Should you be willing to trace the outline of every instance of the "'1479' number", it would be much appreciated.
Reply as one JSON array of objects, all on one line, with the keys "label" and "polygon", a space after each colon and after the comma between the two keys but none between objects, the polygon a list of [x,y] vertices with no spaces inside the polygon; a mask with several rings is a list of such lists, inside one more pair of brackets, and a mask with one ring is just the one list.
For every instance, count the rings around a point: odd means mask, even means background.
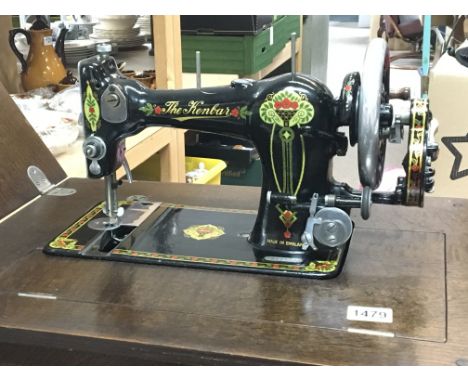
[{"label": "'1479' number", "polygon": [[390,308],[370,307],[358,306],[348,306],[347,313],[347,319],[357,321],[379,322],[386,323],[393,323],[393,310]]}]

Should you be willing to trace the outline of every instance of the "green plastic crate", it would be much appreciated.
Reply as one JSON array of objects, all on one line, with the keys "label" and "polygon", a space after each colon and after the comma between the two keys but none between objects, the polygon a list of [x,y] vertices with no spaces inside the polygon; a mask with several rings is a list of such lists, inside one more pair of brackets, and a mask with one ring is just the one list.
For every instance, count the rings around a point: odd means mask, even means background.
[{"label": "green plastic crate", "polygon": [[[214,73],[246,75],[255,73],[272,63],[274,58],[285,46],[294,31],[299,38],[300,32],[300,16],[285,16],[276,18],[272,25],[273,33],[269,28],[254,36],[232,36],[200,35],[182,35],[182,63],[184,72],[196,72],[195,51],[201,51],[201,67],[202,73]],[[272,38],[273,44],[269,44]]]}]

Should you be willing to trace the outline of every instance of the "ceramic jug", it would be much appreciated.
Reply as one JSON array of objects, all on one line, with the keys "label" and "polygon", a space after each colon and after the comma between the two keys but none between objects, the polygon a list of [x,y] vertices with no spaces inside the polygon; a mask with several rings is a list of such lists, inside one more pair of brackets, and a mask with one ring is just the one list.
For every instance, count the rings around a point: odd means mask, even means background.
[{"label": "ceramic jug", "polygon": [[[46,86],[59,84],[67,75],[64,63],[65,59],[64,54],[64,42],[67,29],[63,28],[60,32],[54,48],[52,37],[52,29],[47,28],[45,24],[35,22],[29,31],[19,28],[11,30],[9,34],[9,42],[12,49],[22,65],[21,80],[23,87],[26,91]],[[22,33],[26,38],[27,42],[30,47],[26,60],[17,48],[15,44],[15,36]]]}]

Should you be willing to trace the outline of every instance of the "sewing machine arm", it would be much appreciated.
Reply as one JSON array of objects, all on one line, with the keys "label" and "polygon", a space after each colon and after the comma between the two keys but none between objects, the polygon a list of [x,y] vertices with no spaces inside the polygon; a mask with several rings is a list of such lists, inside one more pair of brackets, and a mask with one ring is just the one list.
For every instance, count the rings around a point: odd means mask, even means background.
[{"label": "sewing machine arm", "polygon": [[[81,61],[79,67],[86,137],[83,148],[87,161],[88,176],[92,178],[106,177],[106,206],[104,212],[109,218],[99,230],[117,229],[122,212],[117,206],[115,170],[125,163],[125,138],[153,125],[175,127],[250,139],[258,150],[262,164],[263,180],[257,218],[249,239],[256,256],[263,261],[298,262],[331,260],[337,263],[333,276],[341,270],[354,225],[349,216],[351,208],[359,208],[364,219],[369,218],[372,203],[397,204],[423,206],[424,192],[432,190],[434,172],[431,168],[431,161],[437,158],[438,147],[434,140],[435,125],[426,99],[414,99],[403,113],[395,114],[389,100],[389,56],[385,40],[375,39],[368,47],[362,73],[352,73],[345,77],[340,96],[336,99],[325,85],[304,75],[292,73],[257,81],[239,79],[226,86],[199,89],[151,90],[120,74],[113,58],[98,56]],[[408,126],[408,152],[403,161],[405,176],[399,176],[394,192],[376,192],[382,180],[387,141],[400,143],[403,137],[403,126]],[[349,143],[358,146],[358,167],[362,190],[356,190],[333,179],[331,161],[335,155],[345,155],[348,147],[348,138],[337,129],[341,126],[349,126]]]}]

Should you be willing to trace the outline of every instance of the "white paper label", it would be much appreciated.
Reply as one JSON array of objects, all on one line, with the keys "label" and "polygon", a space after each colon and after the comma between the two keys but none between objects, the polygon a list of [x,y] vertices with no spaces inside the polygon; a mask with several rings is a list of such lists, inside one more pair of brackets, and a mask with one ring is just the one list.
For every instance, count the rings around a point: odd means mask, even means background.
[{"label": "white paper label", "polygon": [[43,42],[45,46],[48,46],[53,45],[53,41],[52,36],[47,36],[43,38]]},{"label": "white paper label", "polygon": [[270,46],[274,44],[274,37],[273,30],[273,26],[271,26],[270,29],[269,38],[270,36],[270,42],[269,40]]},{"label": "white paper label", "polygon": [[393,323],[393,310],[390,308],[373,307],[357,306],[350,305],[347,309],[347,320],[358,321],[374,322],[385,323]]}]

